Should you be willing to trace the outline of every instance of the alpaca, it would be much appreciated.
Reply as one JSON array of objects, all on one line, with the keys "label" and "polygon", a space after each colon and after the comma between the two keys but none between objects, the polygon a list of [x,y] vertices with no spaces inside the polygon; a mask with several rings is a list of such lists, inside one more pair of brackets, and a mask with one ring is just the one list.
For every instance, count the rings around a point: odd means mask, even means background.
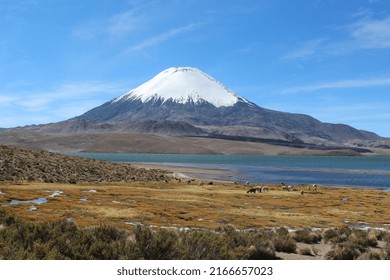
[{"label": "alpaca", "polygon": [[252,188],[248,190],[247,193],[256,193],[256,188]]}]

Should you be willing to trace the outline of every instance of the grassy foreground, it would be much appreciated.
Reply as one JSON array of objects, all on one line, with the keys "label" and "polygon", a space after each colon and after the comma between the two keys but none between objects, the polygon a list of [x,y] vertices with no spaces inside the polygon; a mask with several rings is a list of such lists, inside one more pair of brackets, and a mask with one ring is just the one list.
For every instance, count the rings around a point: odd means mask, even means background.
[{"label": "grassy foreground", "polygon": [[[382,190],[320,187],[315,191],[309,191],[306,186],[296,187],[296,191],[286,192],[277,185],[269,185],[269,192],[250,194],[246,192],[250,187],[230,184],[218,184],[198,186],[196,182],[182,183],[174,180],[167,182],[143,182],[96,184],[87,183],[81,184],[58,184],[32,183],[0,185],[0,205],[8,212],[31,221],[57,221],[70,218],[80,227],[96,226],[103,224],[127,229],[139,224],[152,226],[185,227],[214,229],[229,223],[239,229],[245,229],[259,227],[314,227],[323,228],[347,225],[365,225],[373,227],[386,227],[390,222],[390,193]],[[38,198],[47,198],[47,203],[38,205],[31,202],[9,205],[12,200],[28,201]]]},{"label": "grassy foreground", "polygon": [[[306,186],[297,186],[296,191],[286,192],[277,185],[270,185],[268,193],[247,193],[249,187],[231,184],[218,184],[198,186],[196,182],[184,183],[175,180],[167,182],[141,182],[96,184],[86,183],[80,184],[34,183],[0,184],[0,259],[262,259],[289,258],[294,254],[299,254],[296,258],[355,259],[390,259],[390,233],[376,228],[388,229],[390,221],[390,193],[380,190],[320,187],[317,191],[308,190]],[[35,204],[32,200],[41,198],[48,199],[44,204]],[[371,230],[359,229],[367,225]],[[325,245],[328,250],[320,253]],[[288,228],[296,229],[292,233]]]}]

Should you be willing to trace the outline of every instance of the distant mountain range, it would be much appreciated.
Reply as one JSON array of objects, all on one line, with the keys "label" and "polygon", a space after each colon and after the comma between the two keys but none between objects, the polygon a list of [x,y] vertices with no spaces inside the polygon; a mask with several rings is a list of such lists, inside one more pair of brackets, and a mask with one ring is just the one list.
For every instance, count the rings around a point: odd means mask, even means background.
[{"label": "distant mountain range", "polygon": [[213,78],[196,68],[188,67],[173,67],[163,71],[150,80],[136,88],[77,117],[61,122],[35,126],[30,126],[13,130],[17,132],[28,131],[36,133],[57,134],[70,134],[134,133],[146,135],[193,137],[231,141],[255,142],[302,148],[319,149],[326,147],[340,149],[347,147],[364,153],[367,143],[382,143],[385,139],[371,132],[356,129],[348,125],[324,123],[308,115],[283,112],[263,108],[234,92]]}]

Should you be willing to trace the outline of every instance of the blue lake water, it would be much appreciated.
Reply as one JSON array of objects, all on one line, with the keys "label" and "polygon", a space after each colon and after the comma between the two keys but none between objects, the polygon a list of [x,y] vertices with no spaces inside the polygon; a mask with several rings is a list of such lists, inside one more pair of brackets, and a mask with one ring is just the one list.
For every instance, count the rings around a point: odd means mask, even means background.
[{"label": "blue lake water", "polygon": [[268,183],[277,183],[284,182],[290,184],[315,184],[344,186],[380,188],[390,190],[390,156],[268,156],[246,155],[202,155],[180,154],[123,154],[101,153],[78,153],[74,155],[103,160],[117,162],[144,163],[153,163],[176,166],[185,166],[197,168],[201,168],[218,169],[232,171],[230,175],[221,175],[214,179],[223,179],[235,181],[263,182]]}]

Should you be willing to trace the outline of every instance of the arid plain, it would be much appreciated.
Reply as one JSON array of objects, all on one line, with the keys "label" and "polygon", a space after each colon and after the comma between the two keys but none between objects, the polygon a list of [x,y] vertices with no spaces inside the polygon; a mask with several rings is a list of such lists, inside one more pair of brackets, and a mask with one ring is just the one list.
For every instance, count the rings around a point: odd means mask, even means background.
[{"label": "arid plain", "polygon": [[[214,229],[222,225],[230,224],[240,229],[259,227],[278,227],[282,226],[294,228],[311,227],[325,228],[346,225],[378,227],[388,227],[390,223],[390,192],[379,190],[333,187],[319,187],[316,191],[308,190],[306,185],[296,186],[294,192],[283,191],[279,185],[269,185],[269,191],[262,193],[247,193],[248,186],[236,185],[229,183],[216,183],[199,186],[197,182],[181,182],[174,180],[166,182],[145,182],[92,184],[88,183],[74,184],[21,183],[17,184],[1,184],[0,202],[3,208],[17,215],[35,221],[70,219],[81,227],[97,226],[105,224],[123,228],[129,228],[140,224],[159,227],[194,228],[203,228]],[[45,197],[48,201],[37,205],[29,201]]]}]

